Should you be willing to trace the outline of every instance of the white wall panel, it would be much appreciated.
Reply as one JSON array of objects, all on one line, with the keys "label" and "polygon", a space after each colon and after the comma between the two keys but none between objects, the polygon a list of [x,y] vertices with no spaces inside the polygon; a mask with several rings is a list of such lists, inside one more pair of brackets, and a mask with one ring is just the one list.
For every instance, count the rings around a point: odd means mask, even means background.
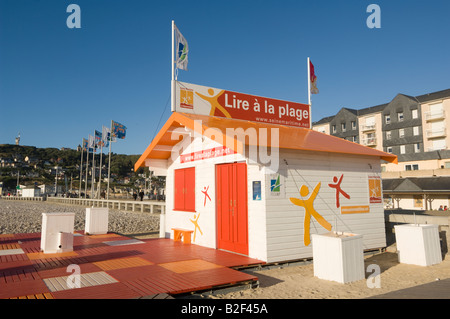
[{"label": "white wall panel", "polygon": [[[285,197],[279,198],[267,195],[266,209],[267,213],[267,245],[269,262],[312,257],[312,244],[306,247],[303,241],[305,211],[303,207],[297,206],[290,201],[290,197],[301,199],[300,190],[303,184],[309,188],[309,194],[304,198],[308,198],[319,181],[321,185],[318,194],[314,202],[314,208],[321,215],[337,230],[359,234],[363,234],[363,249],[385,247],[384,213],[382,204],[369,203],[369,195],[368,174],[380,174],[381,166],[377,158],[325,153],[295,152],[288,149],[280,153],[280,163],[288,162],[280,170],[287,170],[284,177],[285,187]],[[370,206],[370,213],[341,214],[341,208],[336,208],[336,190],[327,184],[334,184],[333,177],[339,178],[344,174],[341,185],[342,190],[351,196],[349,200],[340,194],[340,206]],[[328,232],[311,215],[310,228],[310,234]]]}]

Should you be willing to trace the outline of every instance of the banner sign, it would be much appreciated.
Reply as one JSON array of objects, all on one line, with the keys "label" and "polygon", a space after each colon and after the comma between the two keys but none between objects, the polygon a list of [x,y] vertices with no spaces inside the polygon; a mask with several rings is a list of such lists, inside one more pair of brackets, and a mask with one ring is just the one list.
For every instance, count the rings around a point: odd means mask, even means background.
[{"label": "banner sign", "polygon": [[175,111],[183,113],[190,113],[245,120],[270,124],[275,124],[306,128],[310,128],[310,106],[306,104],[279,100],[235,92],[176,81],[176,100]]},{"label": "banner sign", "polygon": [[181,155],[180,158],[180,162],[182,163],[186,163],[201,160],[218,157],[234,154],[237,152],[235,152],[229,148],[224,146],[219,146],[221,147],[216,147],[211,149],[203,150],[187,154]]}]

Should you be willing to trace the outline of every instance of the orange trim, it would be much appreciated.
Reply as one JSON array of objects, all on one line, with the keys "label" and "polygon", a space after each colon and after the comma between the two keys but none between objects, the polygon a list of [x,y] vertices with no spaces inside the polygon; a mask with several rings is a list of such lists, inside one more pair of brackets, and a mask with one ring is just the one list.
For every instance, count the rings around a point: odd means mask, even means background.
[{"label": "orange trim", "polygon": [[342,206],[341,209],[341,214],[355,214],[366,213],[370,213],[370,209],[369,205],[361,205],[359,206]]},{"label": "orange trim", "polygon": [[[310,129],[262,123],[203,115],[180,113],[174,112],[159,132],[145,151],[135,164],[135,171],[139,168],[144,165],[146,159],[167,159],[171,156],[171,151],[160,151],[154,150],[157,145],[172,146],[178,143],[180,139],[172,141],[170,128],[179,128],[186,127],[203,135],[207,129],[211,136],[215,127],[222,133],[222,141],[218,140],[216,135],[215,140],[223,145],[227,146],[236,152],[242,154],[245,145],[259,145],[259,129],[266,129],[267,135],[266,143],[260,145],[270,147],[270,140],[271,129],[278,129],[279,139],[279,148],[308,151],[373,156],[379,157],[388,162],[398,164],[397,156],[336,137],[315,131]],[[238,137],[227,132],[227,129],[243,129],[242,133],[248,130],[255,130],[257,138],[255,141],[248,139],[242,142]],[[195,121],[201,121],[201,125],[197,125]]]}]

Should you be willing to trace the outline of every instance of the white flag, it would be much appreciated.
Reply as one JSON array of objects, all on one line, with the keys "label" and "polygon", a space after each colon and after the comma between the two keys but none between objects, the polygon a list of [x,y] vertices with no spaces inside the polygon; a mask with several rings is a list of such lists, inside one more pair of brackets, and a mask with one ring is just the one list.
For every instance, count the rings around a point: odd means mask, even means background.
[{"label": "white flag", "polygon": [[189,52],[188,44],[186,40],[180,32],[176,26],[174,26],[175,32],[175,36],[176,48],[175,46],[176,54],[176,68],[181,69],[187,71],[188,57],[188,50]]},{"label": "white flag", "polygon": [[102,126],[102,140],[104,148],[109,146],[110,136],[110,129],[104,126]]},{"label": "white flag", "polygon": [[95,152],[95,143],[94,136],[93,136],[89,134],[88,139],[88,148],[89,152]]}]

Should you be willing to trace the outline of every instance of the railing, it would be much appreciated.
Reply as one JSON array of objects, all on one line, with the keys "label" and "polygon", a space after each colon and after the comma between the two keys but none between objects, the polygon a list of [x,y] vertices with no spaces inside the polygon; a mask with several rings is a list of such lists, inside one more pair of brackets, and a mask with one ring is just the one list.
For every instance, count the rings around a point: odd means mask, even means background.
[{"label": "railing", "polygon": [[4,196],[0,198],[3,200],[10,200],[41,201],[46,200],[49,202],[66,204],[87,206],[88,207],[107,207],[113,209],[129,211],[140,212],[144,213],[147,212],[152,214],[156,213],[165,214],[165,202],[151,201],[142,201],[138,200],[134,201],[120,200],[92,199],[76,198],[52,197],[47,197],[46,199],[43,197],[28,197],[8,196]]},{"label": "railing", "polygon": [[14,196],[0,196],[1,199],[8,200],[14,200],[31,201],[43,201],[46,200],[42,197],[32,197]]},{"label": "railing", "polygon": [[366,138],[361,140],[361,144],[365,146],[373,146],[377,145],[376,138],[377,137],[372,137],[370,138]]},{"label": "railing", "polygon": [[361,131],[371,131],[376,129],[376,125],[375,124],[372,124],[368,125],[361,125],[360,127]]},{"label": "railing", "polygon": [[68,204],[79,205],[93,207],[107,207],[113,209],[131,211],[148,212],[152,214],[154,213],[158,213],[165,214],[165,202],[149,201],[142,201],[138,200],[134,201],[120,200],[93,199],[75,198],[48,197],[47,197],[47,201],[63,203]]},{"label": "railing", "polygon": [[425,117],[426,120],[429,121],[434,120],[441,119],[445,118],[445,114],[444,110],[439,110],[437,111],[429,111],[424,113]]},{"label": "railing", "polygon": [[431,147],[427,148],[428,153],[429,152],[434,151],[443,150],[447,149],[447,146],[445,145],[441,146],[443,147],[438,147],[434,148],[436,147]]},{"label": "railing", "polygon": [[431,129],[426,131],[426,134],[427,138],[444,137],[446,136],[446,132],[445,128],[440,129],[436,130]]}]

